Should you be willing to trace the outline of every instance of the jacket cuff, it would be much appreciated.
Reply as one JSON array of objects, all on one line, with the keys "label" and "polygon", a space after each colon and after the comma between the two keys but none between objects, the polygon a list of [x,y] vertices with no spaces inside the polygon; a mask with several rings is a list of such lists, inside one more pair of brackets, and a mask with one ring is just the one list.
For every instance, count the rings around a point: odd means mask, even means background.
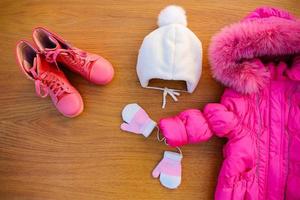
[{"label": "jacket cuff", "polygon": [[161,132],[166,139],[167,144],[168,144],[173,147],[183,146],[183,145],[188,143],[187,132],[186,134],[185,126],[181,119],[179,117],[175,116],[173,117],[165,118],[160,120],[159,123],[159,128]]}]

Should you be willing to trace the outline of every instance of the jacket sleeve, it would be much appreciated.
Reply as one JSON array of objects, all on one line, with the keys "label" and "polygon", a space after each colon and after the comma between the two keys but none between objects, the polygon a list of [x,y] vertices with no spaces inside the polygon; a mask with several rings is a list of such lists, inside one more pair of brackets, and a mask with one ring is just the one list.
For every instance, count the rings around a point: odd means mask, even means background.
[{"label": "jacket sleeve", "polygon": [[242,116],[245,105],[243,97],[242,97],[231,90],[225,92],[220,103],[211,103],[207,104],[202,112],[197,109],[190,109],[179,113],[179,115],[162,119],[159,122],[159,126],[161,133],[165,136],[166,140],[169,145],[174,147],[178,146],[182,146],[186,144],[198,143],[210,139],[214,133],[215,135],[222,137],[230,137],[230,133],[235,129],[240,126],[239,121],[240,116],[234,113],[238,112]]}]

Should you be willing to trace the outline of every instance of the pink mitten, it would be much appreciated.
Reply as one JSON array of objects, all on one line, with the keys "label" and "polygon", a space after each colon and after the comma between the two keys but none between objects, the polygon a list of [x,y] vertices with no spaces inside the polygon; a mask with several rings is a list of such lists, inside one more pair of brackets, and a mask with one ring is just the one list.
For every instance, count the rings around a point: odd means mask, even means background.
[{"label": "pink mitten", "polygon": [[160,176],[160,181],[162,185],[170,189],[174,189],[178,187],[180,185],[181,181],[181,165],[182,155],[174,152],[166,151],[164,152],[164,156],[163,158],[153,171],[151,175],[155,178],[159,178],[157,177]]},{"label": "pink mitten", "polygon": [[133,104],[129,104],[125,106],[122,112],[122,118],[126,122],[121,124],[121,129],[125,131],[132,132],[138,134],[142,134],[146,137],[148,137],[156,126],[156,122],[150,119],[148,115],[138,104],[134,103]]}]

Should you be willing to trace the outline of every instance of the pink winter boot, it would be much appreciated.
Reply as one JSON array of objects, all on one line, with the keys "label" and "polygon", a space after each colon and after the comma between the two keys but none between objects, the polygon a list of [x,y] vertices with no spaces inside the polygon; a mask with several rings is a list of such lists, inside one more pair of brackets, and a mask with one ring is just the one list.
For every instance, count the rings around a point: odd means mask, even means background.
[{"label": "pink winter boot", "polygon": [[61,112],[64,116],[70,117],[74,117],[80,114],[83,110],[83,102],[81,97],[77,90],[70,84],[62,71],[57,68],[54,64],[47,63],[43,58],[41,58],[37,50],[31,45],[25,41],[20,41],[16,47],[16,53],[17,61],[21,69],[26,76],[31,80],[35,81],[36,94],[41,97],[45,97],[50,95],[52,101],[60,113]]},{"label": "pink winter boot", "polygon": [[44,28],[39,27],[34,29],[33,34],[33,39],[36,44],[38,48],[46,57],[47,62],[54,63],[58,64],[58,63],[62,64],[72,71],[82,76],[86,79],[96,84],[103,85],[108,84],[112,79],[114,75],[114,71],[112,65],[105,59],[97,55],[86,52],[72,46],[60,37]]}]

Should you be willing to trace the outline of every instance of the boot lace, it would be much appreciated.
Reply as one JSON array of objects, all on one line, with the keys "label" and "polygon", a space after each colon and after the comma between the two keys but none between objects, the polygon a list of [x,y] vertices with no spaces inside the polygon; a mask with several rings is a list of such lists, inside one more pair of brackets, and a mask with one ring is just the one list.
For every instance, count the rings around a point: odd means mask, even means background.
[{"label": "boot lace", "polygon": [[54,96],[57,101],[61,95],[66,92],[67,93],[69,93],[69,88],[65,85],[63,81],[56,76],[55,74],[46,72],[36,78],[35,82],[35,86],[37,95],[43,98],[48,96],[50,92],[51,91],[52,91],[52,95],[50,96]]},{"label": "boot lace", "polygon": [[97,60],[91,56],[89,57],[88,58],[87,53],[75,48],[69,49],[60,49],[58,48],[54,50],[50,49],[45,49],[44,53],[47,62],[54,63],[58,66],[57,61],[58,56],[60,55],[64,55],[62,58],[64,61],[65,62],[73,67],[78,71],[81,73],[86,73],[89,71],[88,69],[91,62]]}]

